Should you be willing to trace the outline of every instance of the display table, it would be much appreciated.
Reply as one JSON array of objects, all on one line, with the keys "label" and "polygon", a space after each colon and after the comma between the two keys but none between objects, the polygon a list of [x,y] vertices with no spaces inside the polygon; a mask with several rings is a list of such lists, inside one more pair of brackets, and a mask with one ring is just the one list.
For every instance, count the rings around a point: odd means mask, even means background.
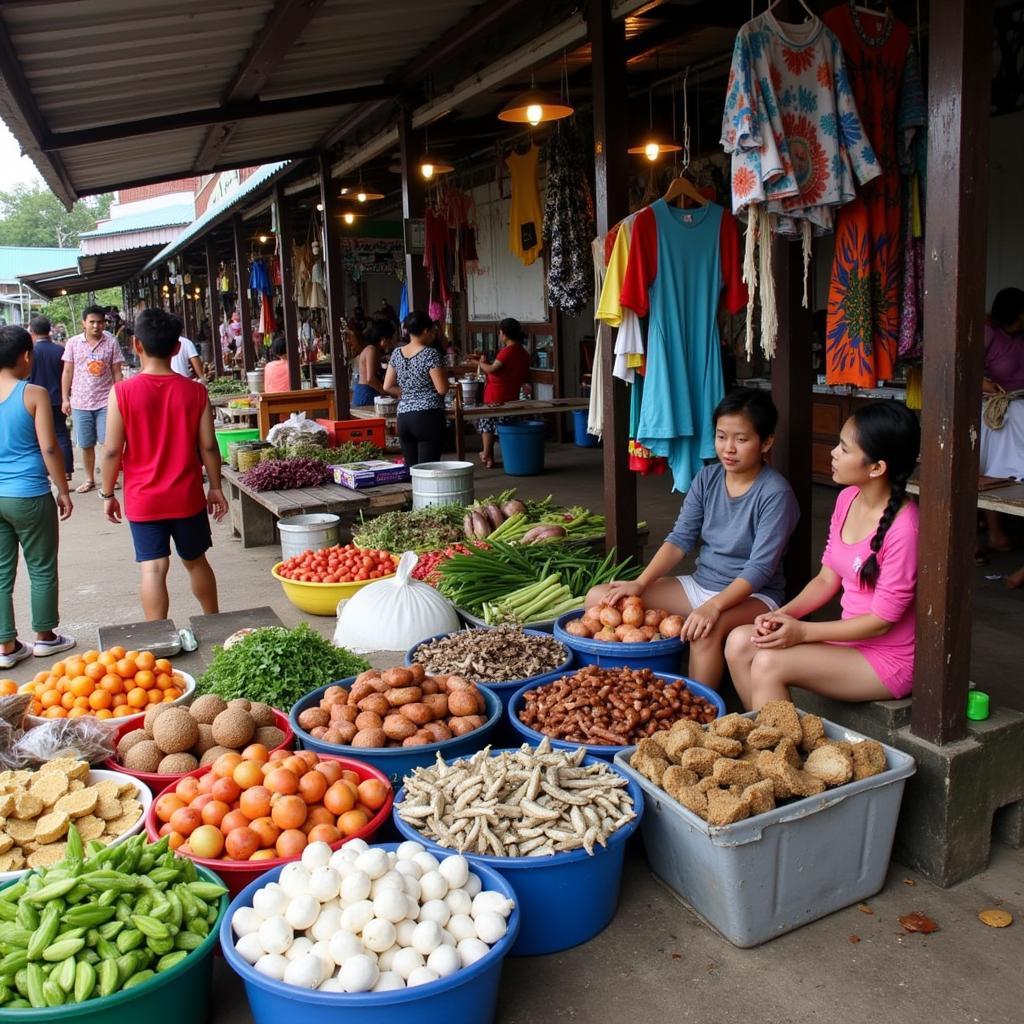
[{"label": "display table", "polygon": [[238,471],[223,467],[222,474],[228,497],[233,534],[241,539],[243,547],[247,548],[276,543],[278,539],[275,526],[278,520],[288,516],[313,513],[332,513],[341,516],[343,526],[352,527],[362,511],[373,515],[406,508],[411,502],[412,486],[410,482],[389,484],[357,491],[332,483],[313,488],[301,488],[278,491],[257,491],[242,484]]},{"label": "display table", "polygon": [[[999,512],[1013,516],[1024,517],[1024,483],[1008,481],[1004,484],[999,486],[986,486],[979,488],[977,499],[977,508]],[[916,474],[907,484],[907,491],[912,494],[920,496],[920,486]]]},{"label": "display table", "polygon": [[[460,461],[465,459],[464,422],[488,418],[538,418],[544,416],[588,409],[590,400],[582,398],[565,398],[545,400],[525,400],[493,405],[464,407],[461,403],[461,389],[456,389],[456,403],[446,411],[448,418],[455,421],[456,457]],[[353,418],[373,418],[377,416],[373,406],[351,407],[350,413]]]}]

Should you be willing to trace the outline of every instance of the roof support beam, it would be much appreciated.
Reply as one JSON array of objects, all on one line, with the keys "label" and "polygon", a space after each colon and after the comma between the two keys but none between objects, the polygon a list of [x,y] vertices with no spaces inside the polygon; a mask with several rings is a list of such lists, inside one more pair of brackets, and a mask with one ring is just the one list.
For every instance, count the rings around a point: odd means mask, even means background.
[{"label": "roof support beam", "polygon": [[92,145],[181,129],[275,116],[286,115],[355,104],[393,97],[396,93],[394,87],[378,83],[313,94],[266,101],[249,100],[217,107],[191,111],[65,132],[44,132],[41,147],[47,152]]}]

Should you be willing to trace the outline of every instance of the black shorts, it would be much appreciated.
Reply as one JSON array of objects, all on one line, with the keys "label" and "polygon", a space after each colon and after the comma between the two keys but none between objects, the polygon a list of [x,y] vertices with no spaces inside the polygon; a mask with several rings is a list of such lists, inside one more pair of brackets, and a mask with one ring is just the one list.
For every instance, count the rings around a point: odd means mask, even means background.
[{"label": "black shorts", "polygon": [[205,508],[193,516],[147,521],[129,521],[137,562],[145,562],[170,557],[170,542],[173,537],[177,554],[185,561],[194,560],[206,552],[212,545],[212,535],[208,513]]}]

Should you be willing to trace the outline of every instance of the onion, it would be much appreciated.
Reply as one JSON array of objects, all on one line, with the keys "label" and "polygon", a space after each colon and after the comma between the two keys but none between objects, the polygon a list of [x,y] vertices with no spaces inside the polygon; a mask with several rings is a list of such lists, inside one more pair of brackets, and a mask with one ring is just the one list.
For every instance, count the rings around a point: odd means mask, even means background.
[{"label": "onion", "polygon": [[599,613],[599,618],[602,625],[613,629],[622,624],[622,617],[619,611],[609,606],[604,606]]},{"label": "onion", "polygon": [[631,627],[639,627],[644,624],[645,614],[642,605],[634,604],[627,602],[622,612],[622,623]]},{"label": "onion", "polygon": [[620,637],[622,643],[642,643],[647,642],[647,638],[641,629],[632,627],[628,627]]},{"label": "onion", "polygon": [[592,632],[582,620],[576,619],[566,624],[565,631],[570,635],[583,638],[591,638]]},{"label": "onion", "polygon": [[614,643],[619,642],[613,628],[606,627],[593,637],[594,639],[603,642],[609,642]]},{"label": "onion", "polygon": [[684,621],[683,617],[678,615],[667,615],[661,622],[658,628],[663,637],[670,638],[678,637],[682,629]]},{"label": "onion", "polygon": [[645,612],[644,619],[644,626],[654,627],[658,627],[662,620],[666,617],[667,613],[663,610],[659,609],[649,609]]},{"label": "onion", "polygon": [[603,624],[600,619],[600,611],[596,608],[590,608],[585,611],[580,621],[593,633],[598,631],[602,628]]}]

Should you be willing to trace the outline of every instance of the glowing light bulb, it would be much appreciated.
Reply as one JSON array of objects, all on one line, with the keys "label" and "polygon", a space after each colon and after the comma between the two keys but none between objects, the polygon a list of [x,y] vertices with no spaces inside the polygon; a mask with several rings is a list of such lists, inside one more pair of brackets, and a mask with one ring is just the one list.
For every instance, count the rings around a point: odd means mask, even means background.
[{"label": "glowing light bulb", "polygon": [[258,239],[261,244],[265,244],[268,240],[268,236],[264,234],[261,234]]},{"label": "glowing light bulb", "polygon": [[348,212],[343,215],[343,219],[345,223],[349,225],[354,224],[355,216],[352,212]]},{"label": "glowing light bulb", "polygon": [[367,201],[367,194],[362,191],[356,194],[357,202],[364,203]]},{"label": "glowing light bulb", "polygon": [[659,157],[660,148],[657,142],[650,142],[645,145],[644,150],[645,155],[649,161],[653,162]]},{"label": "glowing light bulb", "polygon": [[316,204],[316,208],[318,212],[322,212],[324,210],[324,206],[323,203],[318,203]]},{"label": "glowing light bulb", "polygon": [[340,195],[347,195],[350,191],[351,190],[347,187],[342,187],[340,191]]},{"label": "glowing light bulb", "polygon": [[423,177],[428,180],[432,178],[434,173],[434,168],[433,164],[427,163],[421,164],[421,172]]},{"label": "glowing light bulb", "polygon": [[526,112],[527,120],[532,126],[536,126],[541,122],[543,114],[543,108],[540,104],[534,103],[527,106]]}]

